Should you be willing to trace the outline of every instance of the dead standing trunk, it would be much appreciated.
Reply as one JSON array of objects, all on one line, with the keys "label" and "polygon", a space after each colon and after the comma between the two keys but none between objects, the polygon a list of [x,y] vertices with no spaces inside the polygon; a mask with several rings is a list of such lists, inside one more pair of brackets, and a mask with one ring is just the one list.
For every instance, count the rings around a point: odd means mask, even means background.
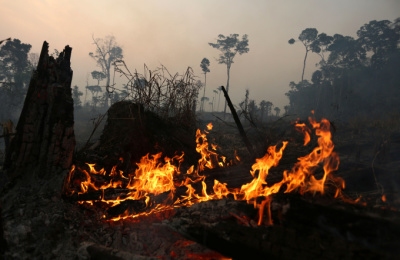
[{"label": "dead standing trunk", "polygon": [[226,99],[226,103],[228,104],[231,111],[233,117],[238,128],[240,134],[247,148],[250,155],[255,155],[251,144],[247,137],[239,118],[237,114],[229,97],[227,90],[222,86],[221,85],[221,90],[222,90]]},{"label": "dead standing trunk", "polygon": [[71,91],[71,82],[73,73],[70,66],[71,48],[67,45],[56,59],[48,54],[48,43],[44,41],[38,65],[32,76],[21,114],[16,129],[16,134],[11,143],[10,148],[7,152],[4,165],[10,178],[14,178],[28,173],[43,178],[56,174],[70,167],[75,146],[73,107],[73,101]]}]

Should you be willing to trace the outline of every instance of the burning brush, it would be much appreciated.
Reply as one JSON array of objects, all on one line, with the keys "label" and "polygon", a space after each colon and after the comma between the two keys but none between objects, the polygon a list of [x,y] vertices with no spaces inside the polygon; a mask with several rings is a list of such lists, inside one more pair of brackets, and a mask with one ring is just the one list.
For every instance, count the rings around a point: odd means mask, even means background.
[{"label": "burning brush", "polygon": [[[309,145],[313,131],[317,137],[317,145],[310,154],[300,158],[290,171],[284,171],[281,181],[269,186],[266,180],[270,169],[278,165],[288,144],[286,140],[279,145],[269,147],[267,153],[264,157],[257,159],[251,168],[252,181],[244,184],[239,188],[228,188],[226,183],[221,183],[215,179],[212,192],[207,192],[206,177],[200,174],[207,169],[229,166],[233,162],[227,163],[225,157],[221,156],[216,152],[218,146],[208,143],[207,135],[212,129],[212,124],[207,125],[207,130],[196,132],[196,150],[200,155],[197,166],[192,166],[185,172],[181,172],[180,166],[184,159],[183,153],[172,158],[162,157],[161,153],[144,156],[137,164],[136,170],[131,173],[124,173],[115,167],[108,173],[104,169],[96,170],[95,164],[88,164],[84,167],[72,167],[64,182],[63,192],[66,198],[84,204],[96,205],[107,210],[102,218],[115,221],[170,210],[177,207],[188,206],[204,201],[226,198],[237,200],[245,200],[259,209],[258,225],[262,224],[263,215],[267,215],[267,224],[272,224],[270,209],[272,195],[283,189],[284,193],[297,192],[301,194],[310,193],[326,193],[329,182],[329,191],[337,198],[343,198],[344,180],[331,174],[339,167],[339,156],[333,151],[334,145],[331,139],[330,122],[324,118],[318,123],[314,118],[309,117],[310,128],[306,123],[295,123],[296,129],[304,134],[304,146]],[[323,169],[323,176],[317,179],[314,174],[321,165]]]}]

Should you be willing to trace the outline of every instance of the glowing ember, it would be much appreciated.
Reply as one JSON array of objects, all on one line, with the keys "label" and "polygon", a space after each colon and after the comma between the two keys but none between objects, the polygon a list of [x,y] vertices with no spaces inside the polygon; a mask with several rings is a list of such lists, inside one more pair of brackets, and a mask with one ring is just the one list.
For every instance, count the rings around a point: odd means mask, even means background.
[{"label": "glowing ember", "polygon": [[[205,178],[199,174],[206,169],[226,166],[226,158],[215,153],[218,147],[209,143],[206,135],[213,127],[211,123],[207,125],[208,131],[196,131],[196,151],[201,155],[197,167],[193,166],[185,173],[180,173],[180,168],[184,155],[176,156],[172,158],[164,157],[159,153],[151,156],[148,154],[141,159],[135,172],[125,176],[122,171],[118,171],[116,165],[108,175],[104,169],[96,170],[94,164],[87,164],[90,171],[73,166],[64,183],[64,193],[69,196],[75,193],[84,194],[93,191],[102,190],[103,194],[99,201],[114,206],[125,200],[139,201],[143,199],[148,210],[138,214],[127,211],[112,220],[132,218],[182,206],[188,206],[203,201],[226,198],[229,194],[237,200],[245,200],[259,209],[259,216],[258,225],[262,224],[263,214],[267,219],[266,225],[272,225],[270,206],[272,199],[271,195],[278,193],[281,187],[285,187],[284,193],[297,191],[301,194],[309,192],[324,194],[327,184],[337,197],[342,197],[341,191],[344,187],[344,181],[340,178],[332,176],[332,172],[337,171],[339,164],[339,157],[333,150],[334,146],[331,139],[330,124],[328,120],[324,119],[319,123],[310,117],[311,130],[305,123],[296,123],[295,128],[304,134],[304,145],[308,145],[311,140],[311,133],[315,130],[318,146],[309,154],[300,158],[290,171],[284,171],[282,181],[269,186],[266,180],[270,169],[278,165],[288,144],[287,140],[278,145],[269,147],[267,153],[264,157],[257,159],[250,169],[253,179],[250,183],[243,184],[240,189],[228,189],[227,184],[214,180],[213,191],[207,190]],[[124,198],[110,199],[104,199],[104,190],[110,188],[121,188],[129,191]],[[154,202],[151,197],[166,194],[163,202]],[[323,169],[323,175],[318,179],[314,174],[321,165]],[[175,195],[177,187],[186,189],[186,194]],[[202,188],[200,193],[192,185],[201,181]],[[178,182],[174,179],[179,175],[182,181]],[[263,200],[257,199],[264,196]]]}]

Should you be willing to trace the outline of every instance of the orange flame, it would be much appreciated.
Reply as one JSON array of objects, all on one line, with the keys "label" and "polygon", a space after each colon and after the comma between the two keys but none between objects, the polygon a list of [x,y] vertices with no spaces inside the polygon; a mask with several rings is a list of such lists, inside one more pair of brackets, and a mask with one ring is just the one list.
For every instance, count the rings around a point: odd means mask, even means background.
[{"label": "orange flame", "polygon": [[[223,156],[218,155],[215,151],[217,150],[217,146],[212,144],[209,144],[207,138],[206,134],[208,134],[207,130],[203,133],[198,129],[196,133],[196,150],[201,156],[201,157],[198,162],[198,169],[200,172],[205,170],[206,168],[211,169],[218,167],[223,167],[225,162],[226,158]],[[207,125],[207,129],[210,130],[213,128],[212,124],[211,123]],[[212,151],[209,148],[210,145],[211,147]]]},{"label": "orange flame", "polygon": [[169,191],[174,191],[175,187],[173,179],[175,175],[179,173],[179,168],[171,163],[174,160],[180,161],[183,160],[183,154],[180,156],[176,156],[171,159],[167,157],[163,158],[165,163],[161,163],[160,159],[163,154],[159,153],[149,158],[149,154],[142,158],[138,164],[137,162],[138,168],[135,172],[135,174],[130,176],[130,180],[127,188],[136,190],[136,192],[131,195],[131,199],[138,199],[142,198],[149,193],[157,195],[164,192]]},{"label": "orange flame", "polygon": [[[180,166],[183,160],[183,154],[172,158],[163,158],[161,153],[152,156],[148,154],[141,159],[135,172],[126,177],[122,171],[118,171],[116,166],[112,168],[111,172],[107,175],[104,169],[97,171],[94,164],[87,164],[89,171],[73,166],[64,183],[64,192],[68,195],[74,194],[78,185],[78,194],[82,194],[92,190],[104,190],[110,187],[120,187],[132,190],[125,199],[106,200],[102,199],[102,202],[115,205],[126,199],[138,200],[145,199],[147,207],[152,206],[152,210],[135,215],[131,215],[128,211],[113,220],[125,219],[129,217],[133,218],[142,215],[146,215],[181,206],[188,206],[203,201],[226,198],[230,193],[235,199],[247,201],[259,209],[259,225],[263,224],[263,216],[266,211],[267,220],[265,224],[272,225],[270,205],[272,200],[271,196],[279,191],[282,186],[286,187],[285,193],[296,191],[302,194],[309,192],[324,194],[327,183],[334,187],[334,197],[343,197],[341,192],[344,187],[343,179],[332,176],[332,172],[337,171],[339,164],[339,156],[333,151],[334,147],[331,137],[329,120],[323,119],[319,123],[310,117],[309,122],[318,137],[318,146],[309,154],[300,158],[290,171],[284,171],[282,181],[269,186],[266,180],[270,169],[277,166],[289,142],[285,141],[279,146],[270,146],[265,156],[256,160],[251,169],[253,180],[249,183],[242,185],[240,189],[228,189],[227,184],[214,179],[213,192],[207,192],[207,187],[204,176],[198,175],[202,170],[225,166],[225,157],[216,154],[217,146],[208,143],[207,136],[208,132],[197,130],[196,135],[196,151],[201,155],[197,167],[191,166],[183,176],[183,181],[174,183],[174,177],[180,174]],[[166,201],[173,201],[173,203],[165,204],[149,205],[150,194],[157,195],[166,192],[170,192]],[[312,130],[304,123],[296,123],[295,128],[304,134],[304,146],[310,143]],[[174,199],[176,187],[186,186],[186,194]],[[201,194],[197,194],[192,184],[201,181],[202,187]],[[98,181],[95,176],[110,176],[111,182]],[[318,179],[314,174],[321,165],[324,173]],[[84,179],[74,183],[74,175],[78,171]],[[261,202],[257,202],[257,197],[266,197]],[[206,126],[209,131],[213,128],[211,123]]]}]

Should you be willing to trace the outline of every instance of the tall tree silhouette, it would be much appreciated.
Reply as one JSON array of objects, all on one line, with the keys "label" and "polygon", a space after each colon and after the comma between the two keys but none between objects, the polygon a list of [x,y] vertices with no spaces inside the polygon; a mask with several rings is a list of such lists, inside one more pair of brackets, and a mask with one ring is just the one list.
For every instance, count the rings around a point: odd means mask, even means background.
[{"label": "tall tree silhouette", "polygon": [[[314,52],[319,53],[321,49],[320,48],[318,42],[318,33],[317,29],[313,28],[308,28],[304,30],[303,30],[299,36],[298,39],[302,42],[305,47],[306,51],[304,59],[303,66],[301,81],[303,81],[304,77],[305,70],[307,57],[309,51],[313,51]],[[293,38],[288,41],[289,44],[294,44],[295,40]]]},{"label": "tall tree silhouette", "polygon": [[[219,50],[221,53],[218,59],[219,64],[226,64],[227,68],[227,79],[226,90],[229,94],[229,88],[230,70],[232,63],[234,63],[233,59],[237,54],[241,55],[241,54],[249,52],[248,43],[248,38],[247,34],[242,35],[242,40],[239,40],[239,34],[230,34],[230,36],[225,36],[221,34],[218,37],[218,38],[216,43],[209,43],[210,46]],[[226,113],[226,108],[227,104],[225,100],[224,113]]]},{"label": "tall tree silhouette", "polygon": [[[209,70],[210,62],[207,58],[203,58],[201,62],[200,66],[204,74],[205,78],[204,85],[203,98],[205,97],[206,85],[206,74],[211,71]],[[201,105],[200,111],[204,110],[204,102],[202,102]]]},{"label": "tall tree silhouette", "polygon": [[[96,61],[98,66],[101,68],[101,72],[106,76],[106,88],[110,87],[110,75],[111,65],[116,61],[123,58],[123,51],[121,47],[117,45],[116,41],[114,36],[106,36],[104,39],[92,37],[93,41],[96,49],[94,53],[90,51],[89,56],[91,57]],[[109,105],[108,96],[106,92],[106,99],[105,103],[107,108]]]}]

